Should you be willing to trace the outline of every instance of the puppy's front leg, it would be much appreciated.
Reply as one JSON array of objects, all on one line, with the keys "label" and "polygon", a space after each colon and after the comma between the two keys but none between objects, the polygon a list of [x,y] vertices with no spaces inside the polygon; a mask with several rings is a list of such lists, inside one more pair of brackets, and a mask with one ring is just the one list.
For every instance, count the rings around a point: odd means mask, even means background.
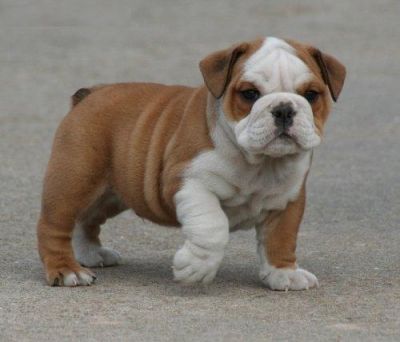
[{"label": "puppy's front leg", "polygon": [[220,205],[220,202],[216,195],[209,191],[200,181],[190,179],[185,181],[184,185],[180,191],[175,195],[175,200],[178,220],[181,224],[186,240],[182,248],[179,249],[175,255],[173,263],[174,276],[176,280],[186,283],[200,282],[207,283],[211,282],[214,278],[224,255],[224,249],[229,239],[229,225],[228,220]]},{"label": "puppy's front leg", "polygon": [[272,290],[303,290],[318,286],[318,280],[313,274],[297,266],[295,253],[298,230],[300,225],[304,210],[305,204],[305,189],[304,185],[297,200],[288,204],[285,210],[271,212],[267,219],[263,224],[256,226],[257,232],[257,248],[260,264],[260,278],[262,282]]}]

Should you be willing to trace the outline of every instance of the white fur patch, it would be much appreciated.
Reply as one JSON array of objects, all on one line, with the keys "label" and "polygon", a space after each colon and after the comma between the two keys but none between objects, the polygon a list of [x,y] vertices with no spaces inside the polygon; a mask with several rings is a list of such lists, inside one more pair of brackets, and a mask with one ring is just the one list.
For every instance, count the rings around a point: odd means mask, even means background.
[{"label": "white fur patch", "polygon": [[117,265],[121,263],[121,257],[119,253],[109,248],[103,247],[101,245],[88,240],[82,227],[81,223],[78,223],[74,229],[73,234],[72,243],[75,257],[80,264],[87,267],[100,267]]},{"label": "white fur patch", "polygon": [[243,79],[253,82],[263,94],[268,94],[274,92],[295,92],[297,87],[313,78],[313,74],[302,60],[297,57],[295,49],[283,40],[272,37],[267,37],[260,48],[246,61],[244,68]]},{"label": "white fur patch", "polygon": [[182,229],[187,239],[183,247],[175,254],[173,265],[175,279],[187,283],[198,281],[211,282],[215,276],[223,257],[225,247],[229,238],[229,227],[227,218],[222,210],[217,196],[213,193],[197,179],[189,178],[184,183],[182,189],[176,193],[175,200],[178,220],[182,225]]},{"label": "white fur patch", "polygon": [[87,286],[91,285],[94,281],[95,277],[87,273],[83,272],[79,272],[77,273],[70,273],[64,276],[63,279],[63,286],[73,287],[78,286]]},{"label": "white fur patch", "polygon": [[190,240],[186,240],[184,245],[175,255],[173,263],[174,275],[175,280],[185,283],[191,283],[200,281],[206,284],[211,282],[214,278],[218,270],[218,268],[223,258],[223,249],[215,251],[200,247],[193,244]]},{"label": "white fur patch", "polygon": [[311,273],[306,270],[300,268],[292,269],[279,269],[272,266],[267,267],[269,268],[263,268],[260,272],[260,279],[266,286],[272,290],[286,291],[291,290],[307,290],[314,287],[318,287],[319,285],[318,281],[315,275]]}]

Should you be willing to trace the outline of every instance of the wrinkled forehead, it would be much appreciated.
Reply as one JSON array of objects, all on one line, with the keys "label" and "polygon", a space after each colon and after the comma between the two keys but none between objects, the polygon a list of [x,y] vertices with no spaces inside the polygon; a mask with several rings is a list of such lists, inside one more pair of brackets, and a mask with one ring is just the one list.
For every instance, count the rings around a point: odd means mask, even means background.
[{"label": "wrinkled forehead", "polygon": [[253,83],[262,93],[279,92],[294,92],[304,83],[312,80],[314,76],[313,72],[309,68],[297,55],[296,49],[285,41],[274,37],[268,37],[263,40],[261,45],[248,59],[243,66],[243,73],[242,80]]}]

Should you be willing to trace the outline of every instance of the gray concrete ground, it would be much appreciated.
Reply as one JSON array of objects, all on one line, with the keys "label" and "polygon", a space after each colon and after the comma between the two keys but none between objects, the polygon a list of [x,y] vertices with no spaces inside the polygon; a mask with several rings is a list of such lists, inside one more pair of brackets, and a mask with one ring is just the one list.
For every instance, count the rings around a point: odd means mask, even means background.
[{"label": "gray concrete ground", "polygon": [[[86,0],[54,1],[46,0],[0,0],[0,190],[0,341],[85,340],[177,341],[354,340],[400,340],[400,234],[399,230],[400,194],[400,109],[398,87],[400,76],[400,4],[399,0],[273,1],[192,1],[132,0],[128,1]],[[342,96],[330,118],[324,144],[317,150],[309,183],[309,199],[298,247],[299,263],[319,277],[321,287],[315,291],[282,293],[269,291],[258,283],[253,231],[233,234],[221,269],[215,282],[207,287],[186,288],[173,283],[170,265],[174,252],[182,241],[180,231],[165,229],[146,223],[130,214],[125,214],[107,223],[103,235],[104,243],[119,250],[125,259],[120,267],[99,270],[96,286],[84,288],[53,288],[46,286],[36,250],[35,227],[39,209],[41,184],[55,128],[69,107],[69,96],[79,87],[98,83],[139,80],[196,85],[202,81],[196,64],[203,55],[236,41],[265,35],[291,37],[310,42],[340,58],[348,66],[348,79]]]}]

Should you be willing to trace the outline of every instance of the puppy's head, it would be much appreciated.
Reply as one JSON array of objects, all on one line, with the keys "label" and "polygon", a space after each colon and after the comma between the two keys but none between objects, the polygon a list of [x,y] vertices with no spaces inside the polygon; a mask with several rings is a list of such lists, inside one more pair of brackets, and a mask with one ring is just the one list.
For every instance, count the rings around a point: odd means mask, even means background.
[{"label": "puppy's head", "polygon": [[324,125],[330,109],[331,98],[336,101],[342,89],[345,77],[345,67],[333,57],[323,53],[313,47],[296,42],[269,37],[251,42],[238,44],[227,49],[213,53],[202,60],[199,65],[207,87],[218,103],[219,114],[240,148],[252,155],[267,155],[273,157],[280,157],[311,149],[320,143]]}]

